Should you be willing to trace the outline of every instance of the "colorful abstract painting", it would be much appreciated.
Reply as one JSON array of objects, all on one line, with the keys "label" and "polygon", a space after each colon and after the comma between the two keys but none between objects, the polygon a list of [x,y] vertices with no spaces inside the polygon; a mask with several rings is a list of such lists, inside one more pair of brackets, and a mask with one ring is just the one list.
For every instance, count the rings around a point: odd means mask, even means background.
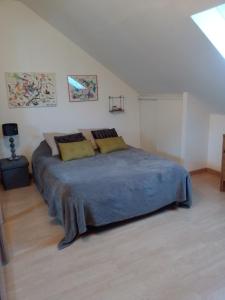
[{"label": "colorful abstract painting", "polygon": [[93,101],[98,100],[98,89],[97,76],[95,75],[69,75],[67,79],[68,79],[69,98],[70,102]]},{"label": "colorful abstract painting", "polygon": [[6,79],[7,85],[9,106],[10,108],[39,107],[52,107],[57,105],[56,97],[56,92],[55,73],[14,73],[6,73]]}]

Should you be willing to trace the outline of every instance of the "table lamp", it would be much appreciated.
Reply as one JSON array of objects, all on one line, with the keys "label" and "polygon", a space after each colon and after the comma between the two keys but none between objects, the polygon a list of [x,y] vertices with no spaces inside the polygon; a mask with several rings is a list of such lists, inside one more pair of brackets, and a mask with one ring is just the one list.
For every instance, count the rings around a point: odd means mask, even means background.
[{"label": "table lamp", "polygon": [[13,136],[18,135],[18,127],[16,123],[6,123],[8,124],[3,124],[2,127],[3,135],[7,137],[9,137],[10,147],[11,153],[11,157],[9,158],[8,159],[12,161],[14,160],[18,160],[20,157],[16,155],[15,144],[14,145],[14,140]]}]

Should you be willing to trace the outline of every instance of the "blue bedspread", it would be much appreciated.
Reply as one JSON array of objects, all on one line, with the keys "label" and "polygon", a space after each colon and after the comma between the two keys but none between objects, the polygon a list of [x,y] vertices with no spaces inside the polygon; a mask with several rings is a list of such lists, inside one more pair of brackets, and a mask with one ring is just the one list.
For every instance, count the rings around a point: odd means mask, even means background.
[{"label": "blue bedspread", "polygon": [[65,232],[65,237],[58,245],[60,250],[75,241],[76,237],[86,232],[88,225],[99,226],[108,224],[128,219],[149,213],[175,202],[184,206],[191,207],[191,183],[189,174],[184,168],[176,163],[131,147],[127,150],[119,151],[108,154],[97,154],[93,157],[65,162],[61,161],[58,156],[51,156],[50,150],[46,142],[42,142],[38,148],[34,151],[32,161],[34,177],[38,188],[49,207],[49,214],[56,219],[63,225]]}]

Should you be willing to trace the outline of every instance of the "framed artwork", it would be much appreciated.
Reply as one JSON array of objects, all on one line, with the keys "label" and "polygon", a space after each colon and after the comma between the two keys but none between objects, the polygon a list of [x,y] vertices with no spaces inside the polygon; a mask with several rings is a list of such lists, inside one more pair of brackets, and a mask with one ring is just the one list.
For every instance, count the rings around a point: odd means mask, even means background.
[{"label": "framed artwork", "polygon": [[56,94],[56,88],[55,73],[20,73],[16,72],[14,73],[6,73],[6,79],[8,95],[8,99],[9,107],[12,108],[38,107],[53,107],[57,105]]},{"label": "framed artwork", "polygon": [[68,82],[69,100],[71,102],[94,101],[98,100],[98,87],[97,76],[95,75],[69,75],[67,78]]}]

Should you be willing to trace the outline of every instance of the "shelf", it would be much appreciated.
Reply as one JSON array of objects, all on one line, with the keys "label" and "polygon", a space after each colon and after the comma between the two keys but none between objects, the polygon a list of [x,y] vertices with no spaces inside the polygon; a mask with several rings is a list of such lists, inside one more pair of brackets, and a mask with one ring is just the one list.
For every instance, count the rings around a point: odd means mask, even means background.
[{"label": "shelf", "polygon": [[112,113],[121,113],[125,112],[124,105],[124,98],[125,100],[124,96],[120,96],[116,97],[109,96],[109,112]]},{"label": "shelf", "polygon": [[112,109],[114,110],[109,110],[110,113],[122,112],[121,113],[126,111],[123,109]]}]

